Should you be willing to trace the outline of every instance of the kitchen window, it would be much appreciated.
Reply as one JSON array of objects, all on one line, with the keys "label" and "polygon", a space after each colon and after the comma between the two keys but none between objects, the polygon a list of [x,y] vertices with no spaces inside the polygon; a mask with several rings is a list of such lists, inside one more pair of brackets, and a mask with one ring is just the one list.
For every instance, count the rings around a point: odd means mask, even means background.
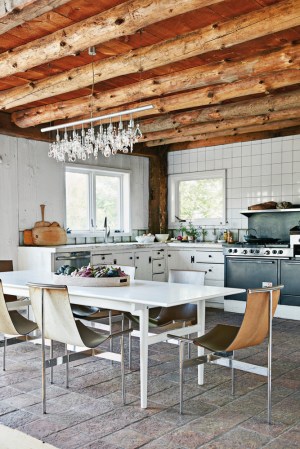
[{"label": "kitchen window", "polygon": [[215,225],[226,221],[225,213],[226,209],[225,205],[226,183],[226,174],[225,170],[216,170],[204,172],[173,175],[169,175],[169,195],[170,227],[177,225],[176,221],[176,217],[191,221],[196,224],[205,225]]},{"label": "kitchen window", "polygon": [[67,227],[74,233],[94,234],[99,231],[103,231],[105,217],[107,217],[107,223],[112,233],[124,234],[130,232],[130,172],[125,170],[78,168],[67,166],[65,171],[66,193],[66,219]]}]

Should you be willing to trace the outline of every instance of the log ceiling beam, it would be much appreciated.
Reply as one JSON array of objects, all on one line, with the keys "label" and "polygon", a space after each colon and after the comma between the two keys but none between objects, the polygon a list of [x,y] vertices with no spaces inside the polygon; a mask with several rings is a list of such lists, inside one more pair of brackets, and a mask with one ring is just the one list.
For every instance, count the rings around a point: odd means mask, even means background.
[{"label": "log ceiling beam", "polygon": [[249,134],[262,131],[268,131],[284,129],[296,127],[300,126],[300,118],[295,119],[278,121],[276,122],[270,122],[264,123],[260,125],[248,126],[243,126],[239,127],[229,130],[224,130],[212,132],[203,133],[200,125],[197,132],[195,127],[194,134],[186,135],[177,135],[172,138],[160,139],[159,140],[146,142],[146,146],[151,147],[161,146],[165,145],[169,145],[180,142],[197,141],[206,140],[204,139],[219,137],[233,136],[241,134]]},{"label": "log ceiling beam", "polygon": [[14,137],[26,138],[27,139],[43,141],[49,141],[49,135],[42,134],[39,127],[33,128],[22,129],[16,126],[11,120],[10,114],[4,112],[0,112],[0,134],[8,135]]},{"label": "log ceiling beam", "polygon": [[[95,83],[113,78],[116,73],[120,76],[141,71],[141,62],[143,71],[164,65],[209,52],[231,47],[244,42],[295,27],[300,25],[300,0],[285,0],[257,11],[239,16],[233,19],[197,30],[157,44],[134,50],[119,56],[94,62]],[[42,80],[33,82],[1,92],[1,107],[8,109],[28,103],[79,89],[91,85],[92,64],[88,64]]]},{"label": "log ceiling beam", "polygon": [[267,126],[271,123],[274,122],[278,123],[282,121],[300,119],[300,107],[271,113],[263,115],[254,116],[240,117],[233,119],[222,121],[199,123],[176,127],[178,128],[167,129],[150,133],[144,133],[140,141],[141,142],[146,142],[157,141],[161,139],[168,139],[179,138],[184,139],[188,136],[198,136],[199,134],[203,134],[221,132],[228,130],[232,132],[236,129],[244,127],[255,126]]},{"label": "log ceiling beam", "polygon": [[168,192],[167,147],[157,147],[153,153],[152,157],[149,158],[149,219],[148,230],[152,233],[167,233],[168,223],[167,219],[168,217],[167,200]]},{"label": "log ceiling beam", "polygon": [[70,1],[71,0],[2,0],[0,4],[0,34],[3,34],[16,27],[23,24],[27,21],[32,20],[41,15],[51,11],[56,8]]},{"label": "log ceiling beam", "polygon": [[168,129],[174,129],[181,126],[199,123],[222,121],[242,117],[265,115],[286,110],[291,110],[295,108],[300,108],[300,89],[286,93],[282,93],[274,95],[269,95],[265,97],[246,100],[234,103],[207,107],[206,108],[191,110],[184,112],[169,114],[163,114],[158,117],[149,118],[140,121],[141,128],[144,134],[162,131]]},{"label": "log ceiling beam", "polygon": [[[224,145],[232,143],[241,142],[260,140],[268,139],[287,136],[300,134],[300,126],[296,126],[296,127],[278,130],[272,131],[273,130],[268,131],[256,132],[251,133],[232,136],[210,137],[206,139],[192,142],[184,142],[172,144],[168,146],[168,151],[179,151],[198,148]],[[155,147],[152,149],[155,150]]]},{"label": "log ceiling beam", "polygon": [[44,37],[35,40],[29,43],[8,51],[0,55],[0,71],[1,77],[5,77],[57,59],[77,53],[86,49],[91,46],[95,46],[101,43],[117,38],[121,36],[133,34],[139,30],[160,20],[169,18],[199,8],[208,6],[224,0],[181,0],[180,2],[176,0],[165,0],[150,2],[147,0],[129,0],[99,14],[64,28]]},{"label": "log ceiling beam", "polygon": [[91,95],[87,96],[19,111],[12,113],[12,120],[20,127],[34,126],[38,124],[58,120],[65,120],[82,115],[83,111],[87,112],[91,110],[92,106],[100,111],[110,107],[112,102],[116,106],[127,104],[129,97],[131,101],[139,101],[142,92],[143,99],[159,96],[181,91],[222,83],[232,83],[247,77],[288,69],[300,69],[300,45],[289,45],[265,55],[259,55],[236,62],[224,61],[188,69],[169,75],[160,76],[120,88],[110,90],[95,94],[91,103]]}]

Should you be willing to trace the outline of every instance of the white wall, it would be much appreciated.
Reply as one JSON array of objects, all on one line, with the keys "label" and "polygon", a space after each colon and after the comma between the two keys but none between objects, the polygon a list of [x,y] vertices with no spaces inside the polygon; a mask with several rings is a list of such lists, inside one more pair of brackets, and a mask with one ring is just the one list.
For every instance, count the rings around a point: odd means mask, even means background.
[{"label": "white wall", "polygon": [[[0,259],[12,259],[17,262],[17,249],[19,242],[19,230],[31,229],[36,221],[40,220],[40,204],[46,204],[45,219],[49,221],[57,221],[64,226],[65,204],[64,165],[53,160],[48,157],[48,144],[40,142],[0,135],[0,155],[2,164],[0,160]],[[90,164],[102,166],[128,169],[132,171],[131,181],[132,225],[133,229],[147,228],[148,224],[148,159],[117,154],[114,158],[99,157],[97,161],[90,160]]]},{"label": "white wall", "polygon": [[196,172],[220,169],[227,169],[227,218],[231,229],[247,229],[247,218],[241,215],[239,211],[247,209],[249,205],[269,201],[288,201],[294,204],[300,204],[300,135],[258,141],[246,142],[174,152],[169,153],[168,166],[168,174]]}]

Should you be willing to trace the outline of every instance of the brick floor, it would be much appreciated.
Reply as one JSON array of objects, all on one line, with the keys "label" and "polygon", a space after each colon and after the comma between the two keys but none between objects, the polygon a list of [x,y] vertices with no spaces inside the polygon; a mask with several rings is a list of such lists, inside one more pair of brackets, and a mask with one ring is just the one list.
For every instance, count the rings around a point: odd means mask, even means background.
[{"label": "brick floor", "polygon": [[[0,422],[12,428],[16,428],[41,440],[52,444],[61,449],[199,449],[300,449],[300,322],[290,320],[274,319],[273,398],[273,423],[270,427],[266,422],[266,385],[265,378],[247,373],[237,372],[236,395],[231,397],[230,372],[224,367],[205,366],[205,385],[199,387],[196,382],[196,367],[185,371],[184,402],[185,413],[181,417],[178,413],[179,390],[178,385],[178,350],[176,346],[164,343],[151,346],[149,352],[149,409],[141,410],[139,404],[139,371],[138,340],[133,338],[133,370],[126,373],[127,406],[122,405],[121,397],[119,364],[96,359],[86,359],[73,363],[70,370],[70,389],[64,389],[64,367],[58,367],[55,371],[55,384],[47,387],[47,415],[41,413],[40,347],[28,343],[7,347],[7,372],[0,372]],[[240,324],[242,316],[215,309],[207,309],[207,330],[218,323]],[[258,347],[241,351],[236,357],[251,362],[265,364],[267,360],[266,343]],[[56,352],[61,348],[57,345]]]}]

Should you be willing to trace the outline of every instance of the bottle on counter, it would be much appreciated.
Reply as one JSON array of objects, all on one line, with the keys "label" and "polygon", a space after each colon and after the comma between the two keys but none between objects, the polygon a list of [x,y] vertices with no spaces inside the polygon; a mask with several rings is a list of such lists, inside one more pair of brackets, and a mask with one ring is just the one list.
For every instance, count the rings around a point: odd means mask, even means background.
[{"label": "bottle on counter", "polygon": [[223,238],[226,243],[227,241],[227,239],[228,235],[227,237],[228,232],[226,228],[223,234]]},{"label": "bottle on counter", "polygon": [[227,232],[227,243],[233,243],[233,235],[231,231],[229,229]]}]

